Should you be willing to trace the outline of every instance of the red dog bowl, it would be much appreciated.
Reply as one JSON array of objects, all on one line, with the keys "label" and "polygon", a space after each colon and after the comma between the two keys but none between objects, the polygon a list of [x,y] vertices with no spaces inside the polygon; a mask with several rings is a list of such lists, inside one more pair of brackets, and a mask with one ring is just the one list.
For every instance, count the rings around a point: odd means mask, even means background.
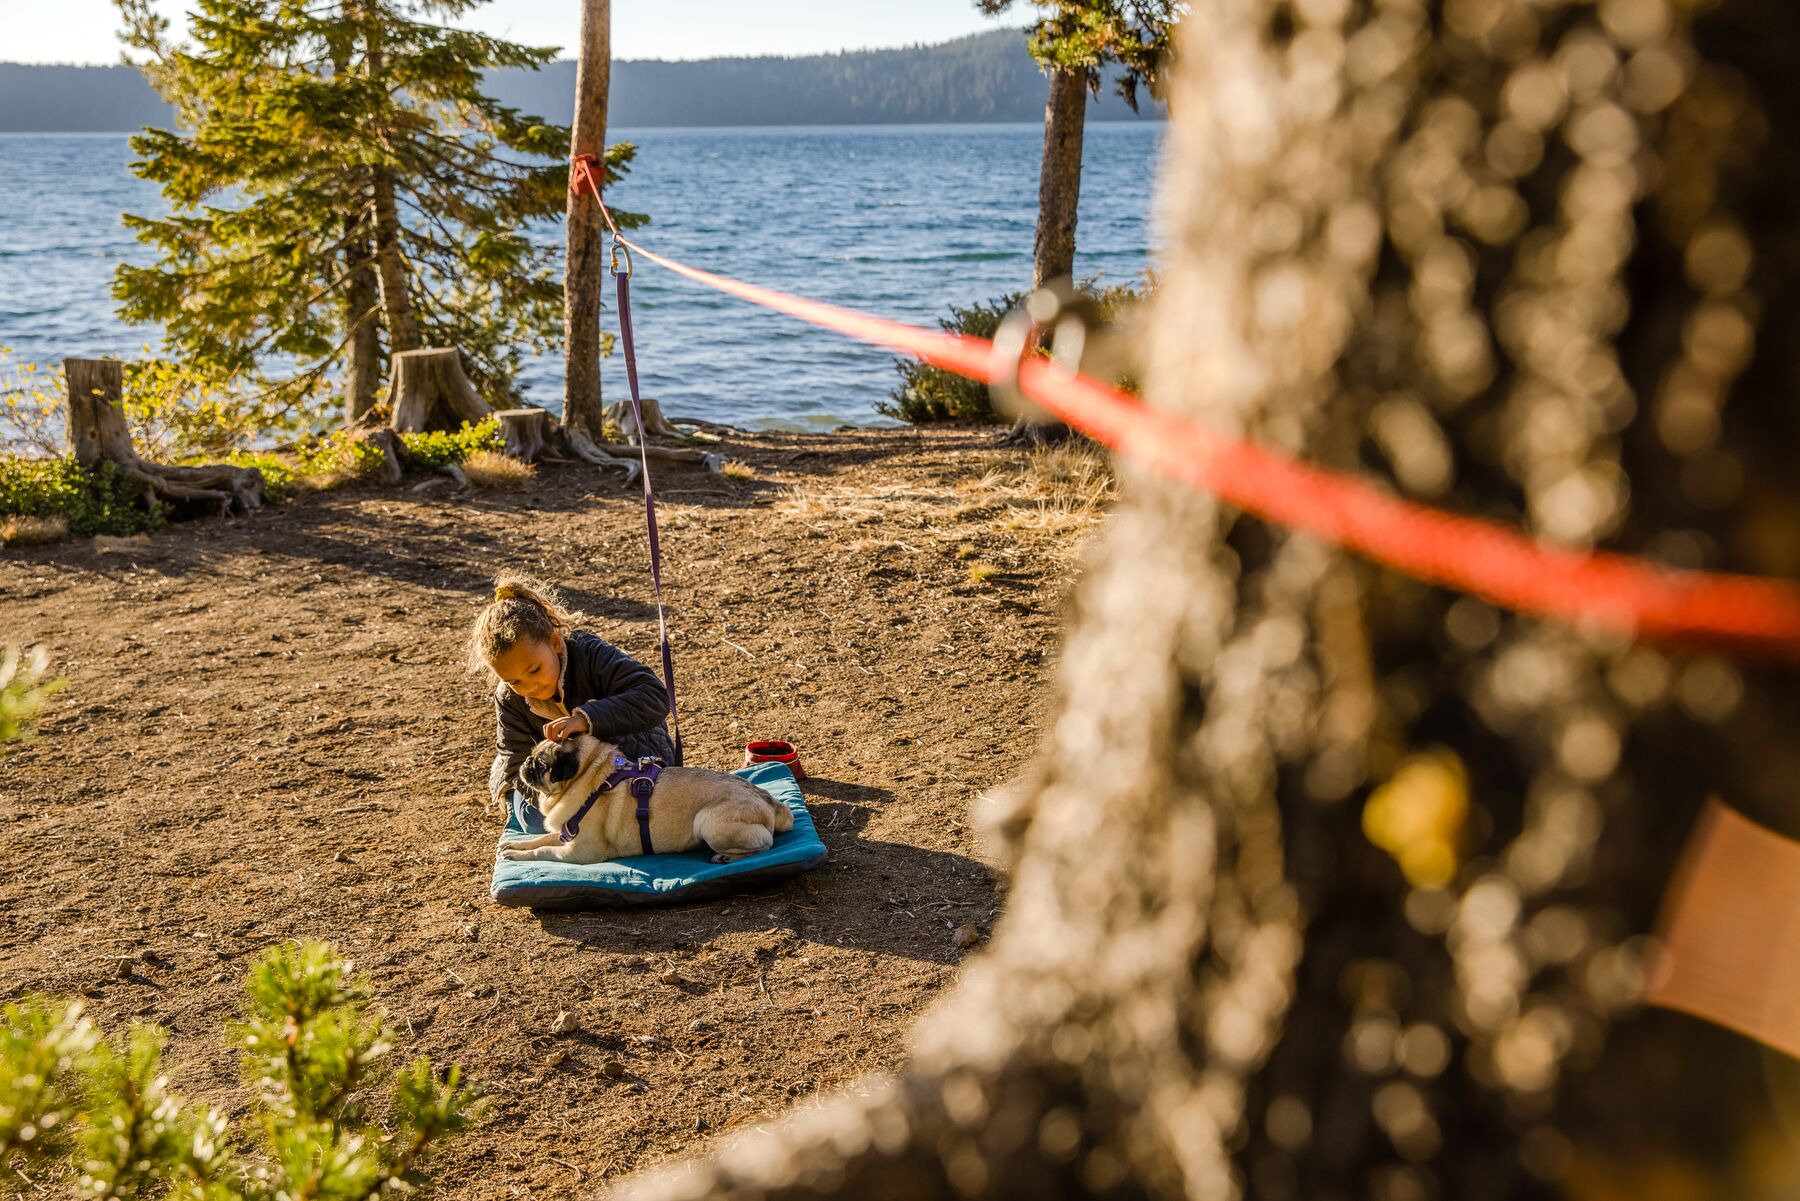
[{"label": "red dog bowl", "polygon": [[759,762],[776,762],[786,764],[797,779],[806,779],[807,775],[801,764],[796,748],[789,742],[781,740],[757,740],[747,743],[744,763],[746,767]]}]

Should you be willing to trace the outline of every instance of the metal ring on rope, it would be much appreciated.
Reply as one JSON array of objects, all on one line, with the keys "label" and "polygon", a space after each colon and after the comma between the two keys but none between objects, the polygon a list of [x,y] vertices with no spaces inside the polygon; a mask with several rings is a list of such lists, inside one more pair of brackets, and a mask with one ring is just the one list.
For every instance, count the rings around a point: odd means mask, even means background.
[{"label": "metal ring on rope", "polygon": [[1100,310],[1093,298],[1077,290],[1068,280],[1057,280],[1035,289],[1000,322],[992,341],[989,387],[993,407],[1006,414],[1036,424],[1056,423],[1059,419],[1023,395],[1017,383],[1022,360],[1044,348],[1044,335],[1049,334],[1048,364],[1070,378],[1080,373],[1092,332],[1102,324]]}]

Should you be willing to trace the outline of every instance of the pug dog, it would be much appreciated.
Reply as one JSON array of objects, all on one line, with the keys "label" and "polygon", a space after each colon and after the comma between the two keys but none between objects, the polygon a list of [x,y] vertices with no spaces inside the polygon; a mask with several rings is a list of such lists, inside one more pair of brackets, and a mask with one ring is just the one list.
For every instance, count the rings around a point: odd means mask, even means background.
[{"label": "pug dog", "polygon": [[[499,854],[510,860],[552,860],[580,865],[643,854],[636,814],[636,799],[626,781],[600,794],[580,820],[574,838],[563,842],[562,830],[615,769],[615,746],[588,733],[564,740],[539,742],[519,771],[519,781],[537,793],[547,832],[543,835],[503,842]],[[665,767],[656,781],[649,803],[650,838],[655,853],[679,852],[705,844],[716,863],[726,863],[771,848],[775,834],[792,829],[792,811],[741,777],[704,768]]]}]

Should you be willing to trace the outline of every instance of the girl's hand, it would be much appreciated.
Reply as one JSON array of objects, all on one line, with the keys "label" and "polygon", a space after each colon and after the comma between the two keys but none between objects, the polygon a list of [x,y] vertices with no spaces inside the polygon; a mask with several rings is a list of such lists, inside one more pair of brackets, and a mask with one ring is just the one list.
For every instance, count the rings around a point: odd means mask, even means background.
[{"label": "girl's hand", "polygon": [[544,729],[544,738],[560,741],[578,734],[590,732],[591,726],[585,713],[577,711],[568,716],[547,723]]}]

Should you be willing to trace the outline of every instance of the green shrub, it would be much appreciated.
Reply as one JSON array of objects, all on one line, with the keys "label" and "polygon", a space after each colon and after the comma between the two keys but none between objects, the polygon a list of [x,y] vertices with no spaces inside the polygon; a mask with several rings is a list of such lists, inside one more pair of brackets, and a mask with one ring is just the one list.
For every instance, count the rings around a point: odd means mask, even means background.
[{"label": "green shrub", "polygon": [[328,411],[328,398],[316,391],[298,396],[293,390],[260,388],[242,379],[220,379],[192,366],[150,358],[125,363],[122,408],[136,444],[149,459],[215,462],[231,451],[244,449],[322,421]]},{"label": "green shrub", "polygon": [[350,437],[340,432],[300,444],[295,451],[295,459],[288,478],[299,477],[312,487],[323,488],[365,477],[378,471],[384,462],[384,454],[380,448],[366,441]]},{"label": "green shrub", "polygon": [[[988,386],[908,357],[894,363],[901,380],[888,401],[877,404],[879,412],[915,425],[941,423],[993,423],[1007,419],[993,410]],[[951,306],[951,316],[938,322],[944,331],[992,340],[1005,316],[1024,299],[1025,293],[1008,293],[992,300],[967,307]],[[1155,287],[1155,277],[1146,272],[1139,287],[1122,283],[1100,288],[1093,278],[1078,285],[1099,306],[1101,322],[1113,322],[1123,311],[1147,298]],[[1128,391],[1137,392],[1136,382],[1126,377],[1112,382]]]},{"label": "green shrub", "polygon": [[404,446],[420,467],[432,469],[461,462],[470,455],[482,451],[503,452],[504,443],[497,420],[489,419],[472,426],[466,421],[458,431],[430,431],[400,435]]},{"label": "green shrub", "polygon": [[[968,423],[988,423],[1000,420],[992,409],[988,386],[910,358],[895,361],[901,380],[888,401],[877,404],[879,412],[915,425],[947,422]],[[951,317],[938,321],[941,328],[948,332],[992,339],[1005,315],[1021,302],[1025,294],[1016,292],[967,307],[951,306]]]},{"label": "green shrub", "polygon": [[[323,395],[296,396],[291,390],[261,389],[242,379],[220,380],[194,368],[151,358],[124,363],[121,408],[135,445],[151,460],[216,462],[223,455],[320,422],[331,408],[330,398]],[[20,361],[10,348],[0,345],[0,451],[28,451],[47,458],[66,453],[67,382],[61,365],[47,368]]]},{"label": "green shrub", "polygon": [[225,462],[233,466],[257,468],[263,478],[265,500],[270,503],[278,503],[286,498],[293,486],[295,471],[293,464],[275,453],[264,451],[237,450],[226,456]]},{"label": "green shrub", "polygon": [[77,1174],[82,1192],[99,1197],[176,1196],[221,1201],[282,1197],[355,1198],[409,1194],[432,1183],[425,1164],[431,1152],[479,1119],[479,1093],[462,1085],[455,1067],[440,1077],[422,1057],[392,1075],[379,1125],[365,1109],[372,1088],[382,1082],[393,1038],[363,983],[330,945],[316,942],[269,950],[249,971],[243,1017],[229,1032],[259,1106],[234,1123],[220,1110],[197,1108],[169,1091],[162,1069],[165,1032],[139,1024],[118,1041],[102,1039],[75,1004],[28,998],[0,1010],[0,1170],[40,1165]]},{"label": "green shrub", "polygon": [[103,461],[93,473],[86,472],[72,456],[57,458],[29,458],[0,455],[0,517],[63,517],[74,536],[127,535],[159,528],[167,518],[162,504],[147,498],[143,485],[127,476],[113,463]]}]

